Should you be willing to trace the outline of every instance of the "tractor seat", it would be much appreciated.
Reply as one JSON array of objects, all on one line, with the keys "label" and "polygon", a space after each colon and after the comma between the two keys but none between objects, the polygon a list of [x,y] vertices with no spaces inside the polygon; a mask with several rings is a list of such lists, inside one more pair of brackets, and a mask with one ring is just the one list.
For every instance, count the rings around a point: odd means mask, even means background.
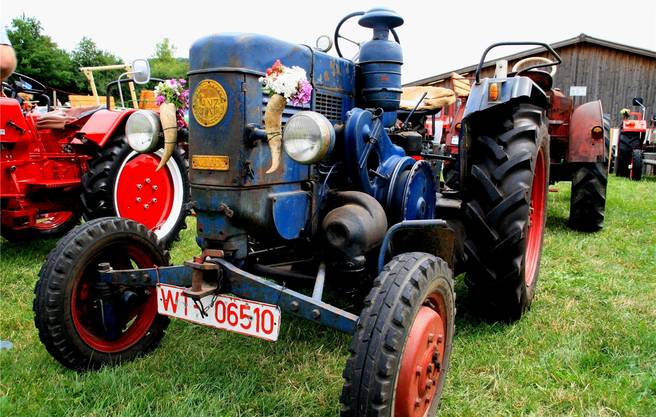
[{"label": "tractor seat", "polygon": [[413,110],[419,101],[426,92],[426,95],[418,107],[416,111],[424,112],[428,114],[439,111],[438,110],[455,102],[456,98],[456,94],[453,90],[441,87],[427,86],[411,86],[409,87],[403,87],[400,102],[400,110],[410,111]]},{"label": "tractor seat", "polygon": [[63,129],[75,124],[80,120],[84,119],[98,111],[105,108],[105,106],[91,106],[87,107],[81,107],[53,110],[39,117],[36,122],[37,129]]}]

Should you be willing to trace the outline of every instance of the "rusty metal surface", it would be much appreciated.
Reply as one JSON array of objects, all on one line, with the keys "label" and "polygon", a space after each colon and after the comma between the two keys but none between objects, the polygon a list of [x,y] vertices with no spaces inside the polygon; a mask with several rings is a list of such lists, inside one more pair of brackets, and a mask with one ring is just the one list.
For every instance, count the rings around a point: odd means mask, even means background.
[{"label": "rusty metal surface", "polygon": [[579,106],[573,111],[570,124],[570,133],[567,162],[603,162],[605,157],[605,147],[603,135],[597,139],[593,138],[591,131],[593,128],[598,126],[603,128],[603,114],[601,101],[593,101]]}]

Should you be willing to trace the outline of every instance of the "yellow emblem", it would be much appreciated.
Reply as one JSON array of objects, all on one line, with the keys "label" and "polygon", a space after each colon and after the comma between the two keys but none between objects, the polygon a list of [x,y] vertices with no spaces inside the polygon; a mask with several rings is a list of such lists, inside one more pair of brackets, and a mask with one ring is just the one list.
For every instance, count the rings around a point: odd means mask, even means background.
[{"label": "yellow emblem", "polygon": [[229,171],[229,157],[222,155],[193,155],[191,159],[192,159],[192,169],[204,170]]},{"label": "yellow emblem", "polygon": [[208,127],[214,126],[222,120],[226,113],[228,105],[227,95],[224,89],[218,82],[208,79],[204,79],[197,87],[194,92],[191,105],[193,116],[201,126]]}]

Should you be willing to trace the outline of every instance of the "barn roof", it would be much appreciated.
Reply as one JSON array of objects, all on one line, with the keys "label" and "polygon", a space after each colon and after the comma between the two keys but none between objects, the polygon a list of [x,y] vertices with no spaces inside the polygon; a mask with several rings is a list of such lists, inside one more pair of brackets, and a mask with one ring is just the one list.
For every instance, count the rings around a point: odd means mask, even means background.
[{"label": "barn roof", "polygon": [[[587,43],[601,46],[656,59],[656,51],[649,50],[600,39],[582,33],[578,36],[551,44],[554,49],[557,49],[568,46],[581,43]],[[478,64],[474,64],[466,67],[444,73],[408,83],[405,85],[422,85],[435,83],[450,77],[452,72],[463,74],[475,71]],[[545,52],[544,48],[534,48],[524,51],[487,61],[483,64],[483,68],[494,66],[497,61],[502,59],[510,61],[526,57]]]}]

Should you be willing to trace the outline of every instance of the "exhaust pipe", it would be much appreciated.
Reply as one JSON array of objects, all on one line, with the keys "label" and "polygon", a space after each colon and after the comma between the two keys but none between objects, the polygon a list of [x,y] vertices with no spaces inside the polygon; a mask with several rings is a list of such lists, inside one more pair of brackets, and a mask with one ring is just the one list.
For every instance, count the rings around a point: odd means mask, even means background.
[{"label": "exhaust pipe", "polygon": [[159,115],[164,135],[164,152],[156,171],[158,171],[167,164],[175,149],[177,142],[177,131],[176,108],[173,103],[164,103],[160,105],[160,111]]},{"label": "exhaust pipe", "polygon": [[272,160],[270,168],[266,172],[266,174],[270,174],[278,170],[280,164],[282,140],[282,136],[281,119],[286,103],[285,97],[279,94],[273,94],[269,99],[265,112],[264,120],[265,122],[265,127]]}]

